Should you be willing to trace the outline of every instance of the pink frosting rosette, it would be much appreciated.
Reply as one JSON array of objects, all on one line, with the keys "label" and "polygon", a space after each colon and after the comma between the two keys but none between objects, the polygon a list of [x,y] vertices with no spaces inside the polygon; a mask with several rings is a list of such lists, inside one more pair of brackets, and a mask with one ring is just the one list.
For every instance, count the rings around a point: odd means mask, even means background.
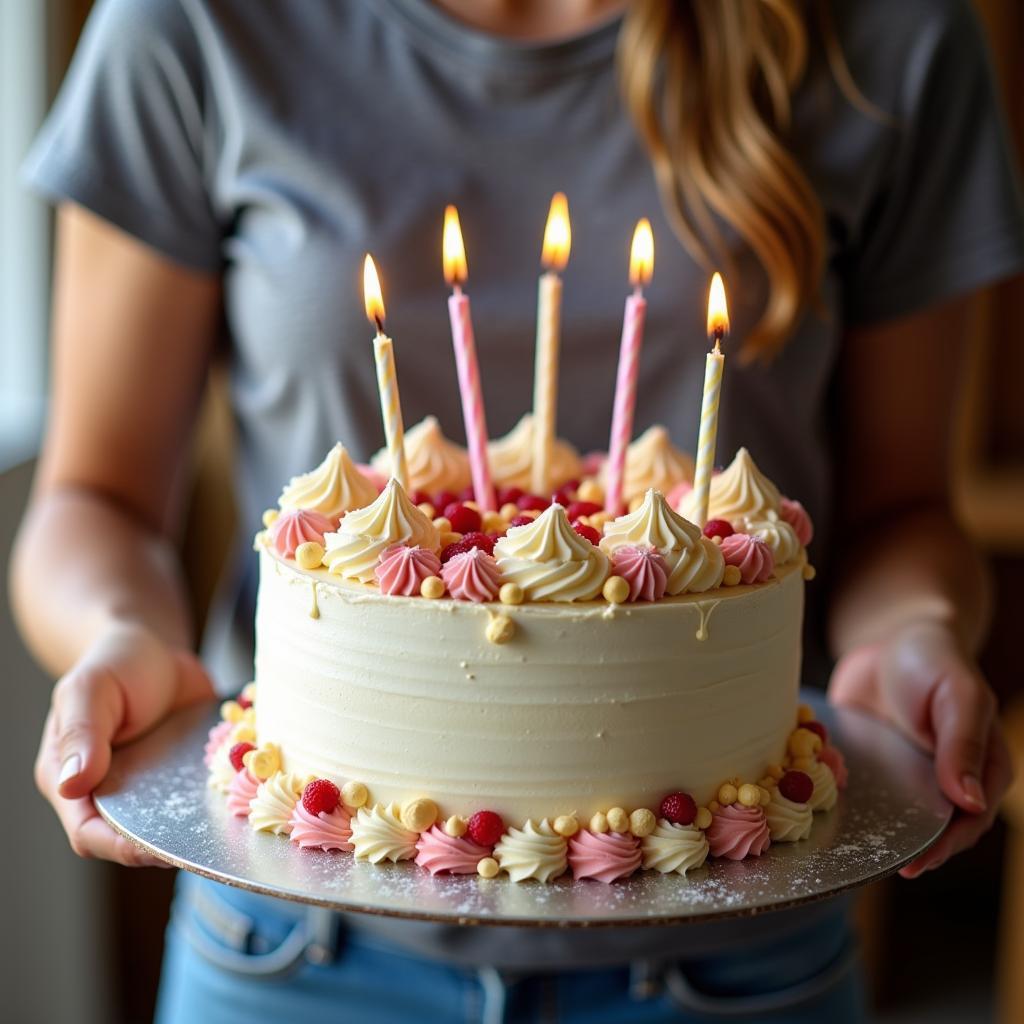
[{"label": "pink frosting rosette", "polygon": [[632,874],[640,867],[642,857],[640,840],[628,833],[596,833],[584,828],[570,838],[568,844],[568,862],[576,879],[591,878],[604,883],[609,883]]},{"label": "pink frosting rosette", "polygon": [[840,789],[845,789],[848,781],[848,771],[843,754],[838,748],[826,743],[817,754],[818,760],[826,765],[832,772],[835,778],[836,786]]},{"label": "pink frosting rosette", "polygon": [[468,551],[454,556],[443,565],[441,574],[450,595],[455,599],[481,603],[495,600],[501,587],[501,573],[494,558],[480,548],[473,548]]},{"label": "pink frosting rosette", "polygon": [[351,837],[350,815],[341,803],[332,812],[321,812],[317,815],[310,813],[299,799],[294,808],[290,820],[291,829],[290,840],[296,843],[303,849],[312,849],[349,851],[353,849]]},{"label": "pink frosting rosette", "polygon": [[356,468],[360,474],[374,486],[376,487],[379,493],[383,491],[387,484],[387,477],[375,470],[371,465],[358,463]]},{"label": "pink frosting rosette", "polygon": [[764,812],[760,807],[747,807],[737,804],[722,807],[713,814],[712,821],[706,832],[711,855],[734,860],[741,860],[748,856],[760,856],[770,847],[770,835]]},{"label": "pink frosting rosette", "polygon": [[740,572],[741,581],[745,584],[759,583],[768,580],[774,572],[774,558],[768,545],[761,540],[745,533],[738,532],[722,539],[721,550],[726,565],[736,566]]},{"label": "pink frosting rosette", "polygon": [[666,496],[667,503],[674,509],[678,509],[681,502],[692,490],[693,486],[691,482],[684,480],[673,486]]},{"label": "pink frosting rosette", "polygon": [[780,503],[780,517],[793,528],[795,534],[801,545],[807,547],[813,538],[813,525],[810,517],[800,502],[782,496]]},{"label": "pink frosting rosette", "polygon": [[227,806],[230,813],[236,817],[247,818],[250,811],[250,802],[255,796],[260,783],[250,772],[246,767],[236,773],[230,784],[227,799]]},{"label": "pink frosting rosette", "polygon": [[419,594],[421,585],[427,577],[439,575],[441,568],[440,560],[436,554],[427,549],[416,546],[396,545],[385,550],[381,555],[375,573],[382,592],[388,595],[415,596]]},{"label": "pink frosting rosette", "polygon": [[480,860],[491,855],[490,848],[479,846],[466,837],[453,837],[444,832],[442,828],[435,824],[428,831],[421,833],[416,845],[417,852],[415,862],[433,875],[445,872],[453,874],[472,874],[477,872],[477,866]]},{"label": "pink frosting rosette", "polygon": [[220,721],[210,728],[204,748],[204,764],[207,768],[211,767],[214,757],[227,738],[233,728],[233,723],[226,721]]},{"label": "pink frosting rosette", "polygon": [[308,509],[296,509],[282,512],[270,527],[270,538],[277,551],[284,557],[293,558],[296,550],[302,544],[308,542],[324,543],[325,534],[336,530],[337,522],[316,511]]},{"label": "pink frosting rosette", "polygon": [[651,546],[625,546],[615,550],[612,557],[614,574],[623,577],[630,586],[629,601],[656,601],[661,599],[666,592],[668,577],[668,566],[664,556]]}]

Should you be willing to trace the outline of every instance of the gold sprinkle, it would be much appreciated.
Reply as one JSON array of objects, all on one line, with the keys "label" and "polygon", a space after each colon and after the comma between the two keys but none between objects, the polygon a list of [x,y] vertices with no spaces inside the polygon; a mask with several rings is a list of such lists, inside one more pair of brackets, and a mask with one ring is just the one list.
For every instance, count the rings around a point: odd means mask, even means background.
[{"label": "gold sprinkle", "polygon": [[438,810],[436,803],[428,798],[417,798],[405,803],[401,808],[400,819],[405,827],[411,831],[418,832],[423,832],[429,829],[437,820]]},{"label": "gold sprinkle", "polygon": [[500,645],[508,642],[515,636],[516,628],[515,623],[507,615],[496,615],[490,617],[485,633],[486,638],[490,643]]},{"label": "gold sprinkle", "polygon": [[[728,586],[735,586],[739,584],[741,580],[741,573],[739,568],[734,565],[727,565],[724,570],[723,577],[723,585]],[[720,540],[716,536],[715,540]]]},{"label": "gold sprinkle", "polygon": [[268,528],[272,526],[280,516],[279,510],[274,508],[267,508],[262,515],[262,522],[264,527]]},{"label": "gold sprinkle", "polygon": [[341,791],[342,799],[346,806],[357,809],[364,806],[368,802],[369,796],[366,786],[362,783],[357,781],[348,781],[342,786]]},{"label": "gold sprinkle", "polygon": [[630,816],[630,830],[635,837],[642,838],[648,836],[654,831],[657,825],[657,821],[656,817],[652,811],[646,808],[640,808],[633,811]]},{"label": "gold sprinkle", "polygon": [[502,603],[510,605],[518,605],[522,603],[524,599],[524,595],[521,585],[510,582],[502,585],[499,591],[499,598]]},{"label": "gold sprinkle", "polygon": [[445,594],[445,585],[443,580],[437,576],[429,576],[423,580],[420,589],[421,595],[425,598],[433,600],[440,599]]},{"label": "gold sprinkle", "polygon": [[700,807],[697,812],[694,823],[700,830],[705,830],[711,825],[712,819],[712,811],[707,807]]},{"label": "gold sprinkle", "polygon": [[608,602],[612,604],[620,604],[624,602],[628,599],[630,591],[629,584],[623,577],[613,575],[606,580],[602,589],[603,595]]},{"label": "gold sprinkle", "polygon": [[612,807],[606,814],[608,824],[610,829],[617,833],[624,833],[628,831],[630,826],[629,816],[623,808],[619,807]]},{"label": "gold sprinkle", "polygon": [[563,837],[568,838],[576,834],[579,830],[579,823],[574,815],[561,815],[556,818],[552,826],[554,831],[559,835]]},{"label": "gold sprinkle", "polygon": [[444,832],[449,836],[455,838],[462,837],[466,833],[468,826],[466,819],[458,815],[453,815],[447,819],[444,825]]},{"label": "gold sprinkle", "polygon": [[325,552],[323,545],[314,541],[310,541],[300,544],[295,551],[295,560],[300,567],[307,570],[318,568],[322,563]]},{"label": "gold sprinkle", "polygon": [[595,833],[606,833],[609,829],[609,823],[606,815],[601,812],[596,812],[590,820],[589,829]]},{"label": "gold sprinkle", "polygon": [[492,857],[485,857],[478,862],[477,869],[478,875],[483,878],[488,879],[496,877],[500,870],[498,862]]}]

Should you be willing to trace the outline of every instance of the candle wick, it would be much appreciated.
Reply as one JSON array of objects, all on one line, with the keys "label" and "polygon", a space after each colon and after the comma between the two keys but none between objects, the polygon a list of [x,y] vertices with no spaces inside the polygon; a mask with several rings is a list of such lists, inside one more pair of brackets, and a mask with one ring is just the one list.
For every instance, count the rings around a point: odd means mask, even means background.
[{"label": "candle wick", "polygon": [[462,295],[461,283],[456,279],[453,285],[453,294],[458,297]]},{"label": "candle wick", "polygon": [[374,320],[377,328],[378,336],[384,335],[384,323],[382,318],[378,315],[374,313]]},{"label": "candle wick", "polygon": [[641,285],[638,281],[638,283],[634,285],[633,294],[634,298],[641,299],[643,296],[643,290]]},{"label": "candle wick", "polygon": [[720,343],[723,338],[725,333],[724,329],[721,325],[717,325],[713,330],[712,334],[714,341],[713,353],[717,355],[721,355]]}]

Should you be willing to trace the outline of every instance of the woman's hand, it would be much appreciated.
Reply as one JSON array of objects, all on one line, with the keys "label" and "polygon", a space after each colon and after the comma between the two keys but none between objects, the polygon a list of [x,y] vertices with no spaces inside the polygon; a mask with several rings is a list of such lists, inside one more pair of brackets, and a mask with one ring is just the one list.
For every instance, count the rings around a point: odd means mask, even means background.
[{"label": "woman's hand", "polygon": [[861,708],[896,726],[917,745],[934,756],[938,786],[959,810],[941,838],[931,849],[901,870],[902,877],[911,878],[938,866],[955,854],[970,847],[991,827],[1000,801],[1012,777],[1010,759],[996,715],[996,700],[972,660],[964,654],[951,630],[938,622],[905,626],[886,643],[853,649],[838,662],[828,692],[832,703]]},{"label": "woman's hand", "polygon": [[164,865],[115,833],[97,813],[91,794],[109,771],[112,748],[139,736],[177,708],[213,696],[213,688],[197,657],[183,649],[173,649],[143,626],[123,622],[105,630],[73,668],[56,683],[35,767],[35,780],[40,791],[54,807],[73,849],[79,856],[106,859],[130,866]]}]

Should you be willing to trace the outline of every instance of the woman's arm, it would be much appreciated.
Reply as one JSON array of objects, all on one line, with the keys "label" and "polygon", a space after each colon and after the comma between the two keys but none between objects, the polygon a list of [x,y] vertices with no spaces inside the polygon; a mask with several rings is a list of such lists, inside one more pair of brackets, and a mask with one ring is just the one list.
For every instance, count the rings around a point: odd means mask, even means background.
[{"label": "woman's arm", "polygon": [[839,542],[843,561],[830,615],[830,641],[838,660],[829,691],[835,702],[861,706],[893,722],[935,758],[938,781],[944,793],[963,811],[934,849],[903,871],[909,877],[938,864],[976,841],[990,825],[1010,777],[1009,759],[995,717],[995,699],[973,661],[988,624],[990,597],[984,563],[952,518],[949,493],[950,439],[958,381],[969,323],[970,300],[962,300],[894,322],[849,332],[840,375],[842,430]]},{"label": "woman's arm", "polygon": [[56,809],[76,851],[138,864],[140,857],[99,819],[88,795],[108,771],[111,747],[150,727],[172,708],[211,691],[208,680],[190,651],[191,619],[170,537],[175,529],[189,436],[215,337],[220,312],[220,279],[181,269],[110,225],[75,207],[59,210],[54,290],[52,410],[32,498],[13,552],[11,584],[15,612],[25,638],[38,659],[59,679],[36,766],[37,784]]}]

